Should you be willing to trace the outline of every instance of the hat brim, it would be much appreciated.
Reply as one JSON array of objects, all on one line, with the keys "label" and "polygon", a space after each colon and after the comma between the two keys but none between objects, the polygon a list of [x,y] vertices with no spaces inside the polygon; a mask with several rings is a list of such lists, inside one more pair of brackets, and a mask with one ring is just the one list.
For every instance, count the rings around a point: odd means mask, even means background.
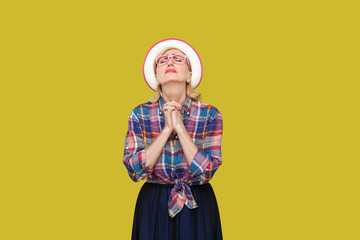
[{"label": "hat brim", "polygon": [[191,86],[194,90],[200,83],[202,78],[203,72],[203,68],[200,57],[192,46],[184,41],[179,39],[173,38],[169,38],[158,42],[152,46],[146,55],[143,65],[143,75],[145,80],[147,84],[152,90],[156,91],[157,85],[154,69],[154,61],[157,55],[167,48],[173,47],[178,49],[184,52],[187,56],[190,62],[191,67],[192,71],[191,80]]}]

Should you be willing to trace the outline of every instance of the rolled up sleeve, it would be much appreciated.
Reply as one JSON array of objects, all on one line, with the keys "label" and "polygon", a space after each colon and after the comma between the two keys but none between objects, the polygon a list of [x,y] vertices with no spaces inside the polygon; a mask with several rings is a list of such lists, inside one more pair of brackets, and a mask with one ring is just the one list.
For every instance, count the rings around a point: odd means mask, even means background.
[{"label": "rolled up sleeve", "polygon": [[217,111],[215,115],[208,123],[206,129],[204,142],[203,149],[199,149],[195,155],[189,168],[190,176],[192,179],[196,179],[203,183],[208,182],[214,175],[218,168],[222,163],[222,154],[221,149],[223,129],[223,124],[221,112]]},{"label": "rolled up sleeve", "polygon": [[137,182],[145,178],[149,174],[153,173],[153,169],[145,168],[146,160],[143,132],[138,118],[134,112],[132,111],[129,117],[128,122],[128,129],[125,140],[124,155],[122,162],[123,162],[131,179],[135,182]]}]

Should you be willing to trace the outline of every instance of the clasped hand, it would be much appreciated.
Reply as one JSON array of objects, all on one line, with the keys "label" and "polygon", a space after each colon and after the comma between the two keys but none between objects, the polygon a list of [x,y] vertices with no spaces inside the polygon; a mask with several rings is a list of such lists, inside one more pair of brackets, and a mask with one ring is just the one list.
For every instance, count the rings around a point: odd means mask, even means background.
[{"label": "clasped hand", "polygon": [[181,105],[177,102],[174,100],[164,104],[163,110],[165,117],[165,126],[176,132],[182,127],[183,127],[183,115],[181,111]]}]

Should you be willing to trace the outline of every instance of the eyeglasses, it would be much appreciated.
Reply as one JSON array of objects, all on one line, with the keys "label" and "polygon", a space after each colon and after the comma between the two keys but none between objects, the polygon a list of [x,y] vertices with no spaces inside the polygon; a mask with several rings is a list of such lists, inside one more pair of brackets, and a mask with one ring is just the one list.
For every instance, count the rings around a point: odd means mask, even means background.
[{"label": "eyeglasses", "polygon": [[164,65],[168,62],[170,58],[172,59],[174,63],[179,64],[184,64],[187,59],[187,57],[186,55],[182,55],[179,54],[175,55],[163,55],[156,57],[155,62],[158,66]]}]

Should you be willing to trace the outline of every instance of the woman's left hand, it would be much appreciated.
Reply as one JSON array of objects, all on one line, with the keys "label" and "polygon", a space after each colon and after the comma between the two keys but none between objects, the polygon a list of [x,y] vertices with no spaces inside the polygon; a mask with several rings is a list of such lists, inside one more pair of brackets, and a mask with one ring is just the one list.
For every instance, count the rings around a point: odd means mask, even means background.
[{"label": "woman's left hand", "polygon": [[172,120],[173,127],[176,132],[179,130],[180,130],[180,128],[184,126],[183,123],[183,115],[181,111],[177,110],[171,112]]}]

